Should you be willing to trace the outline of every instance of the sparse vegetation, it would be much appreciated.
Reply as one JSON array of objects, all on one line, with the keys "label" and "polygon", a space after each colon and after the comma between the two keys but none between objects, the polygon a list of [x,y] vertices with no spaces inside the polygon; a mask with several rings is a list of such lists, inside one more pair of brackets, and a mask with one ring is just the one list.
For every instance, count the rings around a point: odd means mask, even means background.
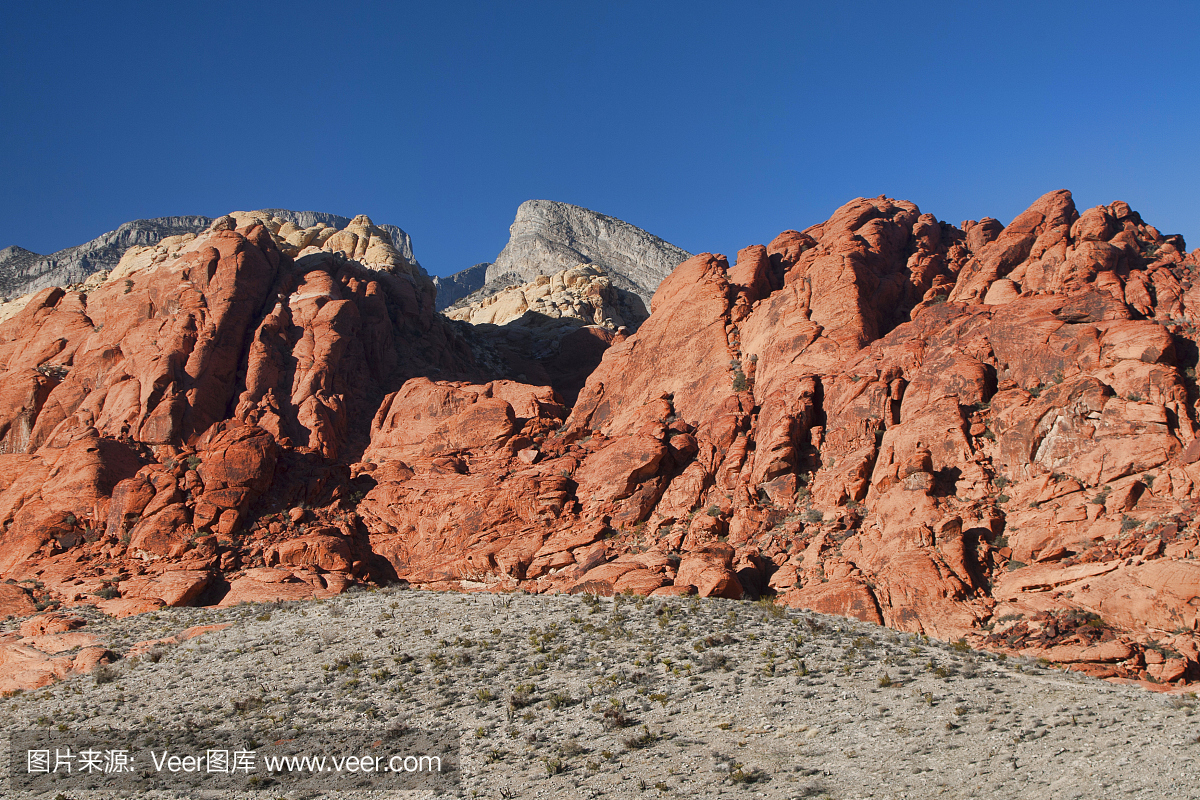
[{"label": "sparse vegetation", "polygon": [[652,730],[647,726],[643,726],[640,732],[628,737],[624,738],[622,742],[626,749],[639,749],[651,746],[661,739],[661,733]]},{"label": "sparse vegetation", "polygon": [[[566,792],[620,766],[652,794],[702,797],[723,783],[727,791],[783,788],[785,796],[815,796],[808,761],[794,771],[773,772],[771,754],[783,738],[803,752],[821,751],[823,768],[841,776],[850,762],[870,776],[906,776],[911,792],[936,792],[932,779],[913,767],[945,769],[1000,731],[1019,739],[1032,757],[1051,758],[1067,731],[1092,730],[1121,754],[1136,716],[1132,709],[1116,709],[1099,729],[1084,700],[1091,685],[1081,678],[1057,675],[1054,693],[1020,674],[1042,670],[1033,659],[996,659],[962,641],[946,642],[790,609],[769,601],[751,602],[710,599],[505,596],[495,603],[485,596],[421,593],[400,604],[384,589],[311,604],[272,603],[218,610],[166,609],[123,623],[139,626],[127,643],[155,639],[190,625],[231,619],[236,625],[220,635],[145,650],[138,658],[101,668],[86,679],[0,698],[6,714],[18,724],[79,731],[83,720],[154,719],[153,725],[182,726],[185,714],[205,730],[233,723],[246,730],[327,727],[349,714],[367,723],[418,707],[430,716],[407,721],[414,730],[433,723],[464,729],[465,796],[511,795]],[[1169,737],[1194,720],[1195,698],[1146,696]],[[1054,626],[1084,637],[1107,631],[1099,617],[1054,618]],[[202,685],[226,699],[194,702],[183,709],[162,699],[186,691],[203,698]],[[868,752],[860,740],[862,730],[883,732]],[[866,786],[845,783],[846,792],[871,793]],[[675,769],[677,751],[694,769]],[[1000,618],[996,630],[1023,621]],[[345,612],[336,620],[325,613],[334,606]],[[876,767],[867,752],[883,754]],[[536,665],[537,678],[523,677]]]},{"label": "sparse vegetation", "polygon": [[110,683],[116,680],[119,674],[118,669],[112,665],[106,664],[102,664],[92,672],[96,685],[102,685]]},{"label": "sparse vegetation", "polygon": [[517,686],[512,692],[509,697],[509,707],[515,710],[524,708],[535,702],[534,696],[535,684],[528,683]]}]

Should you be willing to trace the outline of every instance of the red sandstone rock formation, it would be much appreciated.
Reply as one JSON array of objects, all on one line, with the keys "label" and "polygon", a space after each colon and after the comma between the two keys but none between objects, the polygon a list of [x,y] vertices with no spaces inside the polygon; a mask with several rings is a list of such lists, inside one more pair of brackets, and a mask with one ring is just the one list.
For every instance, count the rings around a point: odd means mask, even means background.
[{"label": "red sandstone rock formation", "polygon": [[171,645],[228,627],[230,623],[196,626],[164,639],[136,643],[121,656],[104,646],[96,635],[79,630],[87,625],[84,619],[55,612],[49,612],[26,619],[16,631],[0,634],[0,693],[36,689],[73,674],[83,674],[123,657],[139,657],[158,646]]},{"label": "red sandstone rock formation", "polygon": [[478,365],[457,330],[432,313],[432,288],[418,273],[377,271],[325,252],[291,260],[261,224],[238,230],[225,220],[177,254],[85,295],[46,289],[0,328],[0,548],[0,612],[22,616],[47,603],[95,602],[117,614],[170,605],[326,596],[358,582],[394,580],[452,588],[757,597],[1048,658],[1101,676],[1169,684],[1200,680],[1200,548],[1194,511],[1200,494],[1197,365],[1200,254],[1147,225],[1123,202],[1078,213],[1068,192],[1053,192],[1005,227],[991,219],[953,227],[900,200],[856,199],[823,223],[741,251],[735,263],[704,253],[680,265],[654,296],[652,315],[633,336],[613,341],[569,408],[552,388],[527,382],[553,371],[577,389],[579,365],[563,352],[514,381]]}]

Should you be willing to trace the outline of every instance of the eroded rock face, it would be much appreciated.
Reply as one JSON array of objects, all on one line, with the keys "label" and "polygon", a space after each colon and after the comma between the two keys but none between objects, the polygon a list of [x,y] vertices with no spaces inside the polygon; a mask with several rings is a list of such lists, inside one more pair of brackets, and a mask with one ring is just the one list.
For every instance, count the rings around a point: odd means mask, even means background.
[{"label": "eroded rock face", "polygon": [[535,329],[539,339],[554,342],[581,325],[596,325],[615,331],[624,328],[636,329],[649,313],[639,298],[613,286],[612,280],[603,270],[586,263],[548,275],[539,275],[530,283],[508,288],[494,295],[447,311],[446,317],[472,323],[502,325],[518,324]]},{"label": "eroded rock face", "polygon": [[[1057,660],[1105,677],[1171,684],[1200,680],[1197,388],[1197,253],[1151,227],[1121,202],[1078,214],[1068,193],[1054,191],[1006,227],[993,220],[949,226],[905,201],[855,199],[823,223],[741,251],[733,264],[715,253],[690,257],[663,280],[637,333],[570,345],[596,358],[584,369],[564,354],[484,369],[477,357],[481,333],[433,314],[433,285],[377,248],[370,224],[315,252],[255,219],[240,228],[232,218],[86,293],[46,290],[0,328],[0,577],[19,581],[0,596],[14,615],[46,602],[99,602],[122,614],[170,603],[219,603],[329,595],[356,583],[396,579],[442,588],[779,598],[782,602]],[[571,373],[577,398],[552,385]]]},{"label": "eroded rock face", "polygon": [[151,245],[169,237],[197,233],[207,228],[213,220],[202,216],[181,216],[131,221],[84,244],[64,249],[49,255],[42,255],[14,246],[0,250],[0,292],[7,298],[15,298],[43,288],[82,282],[93,273],[112,269],[129,247]]},{"label": "eroded rock face", "polygon": [[[537,458],[505,460],[495,445],[453,455],[455,495],[477,491],[484,473],[497,479],[495,513],[479,498],[465,516],[475,538],[444,538],[462,525],[449,504],[427,512],[412,503],[399,513],[393,489],[375,488],[377,543],[398,555],[401,542],[422,542],[427,554],[396,568],[415,581],[463,580],[551,591],[612,591],[618,586],[660,594],[667,588],[730,596],[776,591],[785,602],[948,638],[966,636],[998,646],[1045,652],[1098,674],[1173,681],[1200,678],[1194,659],[1152,669],[1152,643],[1183,637],[1171,652],[1190,651],[1197,627],[1191,565],[1197,537],[1193,516],[1196,400],[1191,271],[1199,265],[1177,237],[1163,237],[1122,204],[1077,214],[1068,193],[1055,191],[1006,228],[992,220],[950,227],[908,203],[881,198],[851,202],[825,223],[740,252],[736,264],[706,253],[681,264],[658,288],[651,316],[634,335],[611,347],[587,381],[561,430],[533,443]],[[669,560],[670,583],[618,564],[641,548]],[[593,520],[609,532],[553,546],[560,533]],[[1045,614],[1098,614],[1090,625],[1043,627]],[[1004,638],[1015,619],[1033,628]],[[440,555],[427,552],[433,542],[453,540]],[[711,554],[717,545],[731,549],[727,560]]]},{"label": "eroded rock face", "polygon": [[354,218],[342,231],[315,224],[306,229],[257,212],[218,219],[200,236],[182,236],[128,252],[113,272],[78,291],[47,288],[26,301],[18,314],[0,326],[0,510],[0,572],[13,583],[3,596],[6,614],[26,614],[31,603],[97,601],[119,614],[219,600],[229,595],[264,596],[235,580],[244,568],[279,564],[289,570],[290,595],[336,592],[377,571],[363,531],[341,513],[294,514],[303,504],[325,506],[353,493],[345,465],[369,445],[370,420],[385,394],[415,372],[473,373],[469,348],[433,310],[433,284],[367,218]]}]

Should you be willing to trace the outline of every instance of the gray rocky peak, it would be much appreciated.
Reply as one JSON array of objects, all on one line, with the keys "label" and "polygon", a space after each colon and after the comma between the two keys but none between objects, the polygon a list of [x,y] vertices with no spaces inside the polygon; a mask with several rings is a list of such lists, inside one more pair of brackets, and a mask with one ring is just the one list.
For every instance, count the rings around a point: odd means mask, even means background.
[{"label": "gray rocky peak", "polygon": [[530,282],[540,275],[549,275],[583,264],[594,264],[604,270],[616,286],[640,296],[648,308],[650,299],[661,281],[680,263],[690,257],[689,253],[641,229],[620,220],[574,205],[544,200],[530,200],[521,204],[510,230],[510,240],[494,262],[486,270],[485,282],[487,286],[518,285]]}]

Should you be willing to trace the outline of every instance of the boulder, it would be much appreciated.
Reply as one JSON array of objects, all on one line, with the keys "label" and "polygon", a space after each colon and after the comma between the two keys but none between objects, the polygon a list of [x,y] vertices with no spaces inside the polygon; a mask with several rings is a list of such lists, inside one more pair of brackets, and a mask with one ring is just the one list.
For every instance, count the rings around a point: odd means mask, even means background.
[{"label": "boulder", "polygon": [[619,594],[624,593],[647,596],[667,584],[668,579],[664,574],[645,569],[635,569],[621,575],[613,585],[614,592]]},{"label": "boulder", "polygon": [[683,555],[674,581],[675,585],[690,585],[695,587],[698,594],[703,597],[723,597],[736,600],[741,598],[743,589],[732,567],[734,549],[725,543],[714,542],[700,547]]},{"label": "boulder", "polygon": [[0,618],[21,617],[33,614],[36,610],[36,605],[28,592],[16,584],[0,583]]},{"label": "boulder", "polygon": [[201,570],[166,570],[161,573],[135,576],[118,584],[122,599],[136,599],[161,600],[166,606],[191,606],[201,596],[212,580],[212,573]]},{"label": "boulder", "polygon": [[786,592],[782,597],[782,601],[791,608],[808,609],[822,613],[854,618],[878,625],[883,625],[883,620],[874,596],[869,587],[860,580],[848,577],[823,583],[809,584]]}]

